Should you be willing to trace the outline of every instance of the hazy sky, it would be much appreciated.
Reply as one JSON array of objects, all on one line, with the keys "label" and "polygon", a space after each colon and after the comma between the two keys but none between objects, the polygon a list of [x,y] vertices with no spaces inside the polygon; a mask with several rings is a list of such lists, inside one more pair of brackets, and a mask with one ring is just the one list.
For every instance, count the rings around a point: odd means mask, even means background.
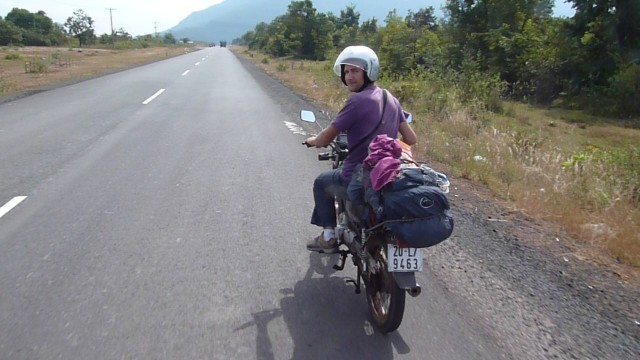
[{"label": "hazy sky", "polygon": [[158,31],[166,30],[176,25],[194,11],[199,11],[223,1],[224,0],[88,0],[0,0],[0,16],[4,17],[15,7],[25,9],[31,12],[42,10],[55,22],[63,24],[68,17],[72,16],[74,11],[81,9],[94,20],[95,34],[111,33],[110,13],[109,8],[116,10],[111,10],[114,30],[122,28],[130,34],[134,36],[154,33],[156,25]]},{"label": "hazy sky", "polygon": [[[74,11],[81,9],[94,20],[95,34],[111,33],[110,12],[108,8],[112,8],[113,30],[122,28],[133,36],[148,34],[169,29],[177,24],[194,11],[199,11],[223,1],[224,0],[88,0],[0,0],[0,16],[4,17],[15,7],[25,9],[31,12],[42,10],[55,22],[63,24],[68,17],[72,16]],[[555,0],[556,4],[555,14],[562,16],[572,16],[573,12],[569,4],[564,3],[564,0]],[[352,2],[345,0],[345,7]]]}]

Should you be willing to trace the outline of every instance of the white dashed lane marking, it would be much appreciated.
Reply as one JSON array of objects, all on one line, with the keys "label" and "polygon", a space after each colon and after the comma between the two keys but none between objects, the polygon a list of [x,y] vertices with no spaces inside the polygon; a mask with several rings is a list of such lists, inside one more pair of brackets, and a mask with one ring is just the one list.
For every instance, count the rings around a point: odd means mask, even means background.
[{"label": "white dashed lane marking", "polygon": [[0,218],[1,218],[7,213],[14,208],[24,200],[28,197],[26,196],[16,196],[0,208]]},{"label": "white dashed lane marking", "polygon": [[165,91],[165,89],[161,89],[152,96],[143,102],[144,105],[148,104]]},{"label": "white dashed lane marking", "polygon": [[303,128],[297,124],[293,122],[284,121],[285,126],[294,133],[298,134],[307,135]]}]

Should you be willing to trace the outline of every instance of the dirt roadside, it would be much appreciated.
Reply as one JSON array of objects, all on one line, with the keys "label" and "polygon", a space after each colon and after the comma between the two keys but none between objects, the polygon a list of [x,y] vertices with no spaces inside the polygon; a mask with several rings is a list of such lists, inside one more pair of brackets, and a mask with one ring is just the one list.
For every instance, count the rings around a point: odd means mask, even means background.
[{"label": "dirt roadside", "polygon": [[0,47],[0,103],[9,101],[53,88],[66,85],[96,77],[184,54],[188,52],[199,50],[199,47],[157,47],[142,49],[119,50],[113,49],[60,48],[50,47]]}]

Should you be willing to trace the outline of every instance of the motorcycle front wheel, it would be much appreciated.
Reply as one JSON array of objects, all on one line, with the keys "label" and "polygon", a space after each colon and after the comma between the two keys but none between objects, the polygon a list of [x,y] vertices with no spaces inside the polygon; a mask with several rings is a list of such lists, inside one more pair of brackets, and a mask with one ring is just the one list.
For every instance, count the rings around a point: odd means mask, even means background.
[{"label": "motorcycle front wheel", "polygon": [[366,285],[366,293],[368,305],[375,326],[383,333],[388,333],[396,330],[402,322],[405,305],[405,298],[406,292],[398,287],[392,274],[388,272],[388,264],[387,259],[386,246],[378,245],[369,252],[373,258],[374,266],[369,266]]}]

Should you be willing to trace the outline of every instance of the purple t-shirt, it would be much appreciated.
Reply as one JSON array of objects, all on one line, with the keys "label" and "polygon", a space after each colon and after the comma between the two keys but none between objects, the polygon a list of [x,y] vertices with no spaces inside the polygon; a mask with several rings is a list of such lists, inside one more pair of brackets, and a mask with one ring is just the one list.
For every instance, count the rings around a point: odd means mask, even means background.
[{"label": "purple t-shirt", "polygon": [[388,92],[387,97],[387,102],[382,121],[376,132],[365,142],[353,149],[357,144],[374,130],[380,121],[381,117],[383,97],[383,90],[372,83],[361,91],[350,96],[346,103],[332,123],[340,132],[347,132],[349,155],[345,162],[341,175],[346,181],[350,181],[355,167],[364,161],[368,153],[368,145],[376,135],[385,134],[392,138],[397,138],[400,122],[406,121],[404,113],[398,100]]}]

